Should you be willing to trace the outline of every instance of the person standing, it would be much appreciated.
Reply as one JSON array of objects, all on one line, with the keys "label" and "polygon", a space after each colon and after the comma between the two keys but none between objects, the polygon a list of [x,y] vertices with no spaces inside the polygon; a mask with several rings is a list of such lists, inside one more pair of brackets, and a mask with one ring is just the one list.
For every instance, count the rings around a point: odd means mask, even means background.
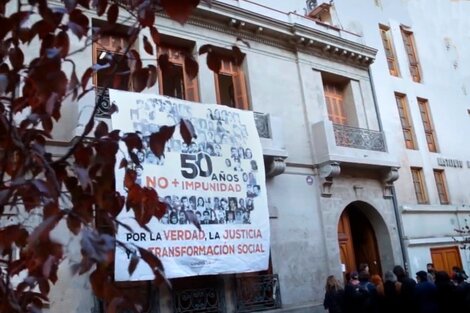
[{"label": "person standing", "polygon": [[437,289],[433,282],[428,281],[428,273],[424,271],[418,271],[416,275],[418,282],[416,286],[415,292],[417,303],[417,313],[438,313],[438,306],[436,301],[437,293]]},{"label": "person standing", "polygon": [[394,267],[393,272],[397,277],[397,281],[401,283],[400,300],[402,307],[404,313],[415,313],[417,309],[416,299],[415,297],[416,281],[410,278],[402,266],[398,265]]},{"label": "person standing", "polygon": [[342,313],[343,309],[344,291],[339,282],[334,275],[329,275],[326,281],[325,290],[325,295],[323,304],[325,309],[330,313]]},{"label": "person standing", "polygon": [[396,275],[391,271],[387,271],[384,275],[384,281],[383,285],[378,287],[380,313],[390,313],[401,312],[402,308],[401,303],[401,299],[400,295],[401,291],[401,283],[397,281]]},{"label": "person standing", "polygon": [[456,285],[452,282],[448,273],[444,271],[437,271],[435,274],[435,283],[437,290],[437,298],[438,312],[441,313],[454,312],[458,312],[456,292]]}]

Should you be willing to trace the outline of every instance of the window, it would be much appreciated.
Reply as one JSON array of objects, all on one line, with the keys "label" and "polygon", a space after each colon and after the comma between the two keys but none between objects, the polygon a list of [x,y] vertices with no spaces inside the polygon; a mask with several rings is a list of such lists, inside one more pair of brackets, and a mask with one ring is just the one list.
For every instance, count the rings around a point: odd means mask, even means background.
[{"label": "window", "polygon": [[397,104],[400,119],[402,127],[406,148],[411,149],[417,149],[415,140],[415,136],[411,121],[409,112],[408,107],[407,99],[405,95],[397,93],[395,93],[395,96]]},{"label": "window", "polygon": [[408,56],[409,63],[409,67],[410,71],[413,81],[417,82],[421,82],[421,71],[417,53],[415,44],[414,39],[413,32],[409,31],[403,27],[401,28],[403,40],[406,52]]},{"label": "window", "polygon": [[347,119],[344,106],[344,102],[343,89],[341,85],[337,83],[325,82],[324,87],[325,100],[327,105],[327,109],[329,118],[333,123],[337,124],[346,125],[347,123]]},{"label": "window", "polygon": [[248,104],[247,89],[245,81],[244,73],[240,65],[237,65],[233,58],[226,56],[222,61],[221,69],[219,73],[215,75],[215,80],[217,99],[218,104],[226,105],[230,107],[242,109],[248,109]]},{"label": "window", "polygon": [[411,173],[417,201],[420,204],[424,204],[428,203],[428,200],[425,185],[423,176],[421,168],[411,168]]},{"label": "window", "polygon": [[389,27],[388,27],[384,25],[379,25],[379,28],[384,50],[387,60],[389,71],[391,75],[395,76],[399,76],[399,73],[392,41]]},{"label": "window", "polygon": [[428,102],[427,100],[418,98],[417,100],[422,120],[429,151],[432,152],[437,152],[437,148],[434,129],[433,128],[432,122],[430,114]]},{"label": "window", "polygon": [[160,94],[185,100],[199,102],[198,82],[196,78],[190,79],[186,73],[184,59],[185,61],[185,54],[191,53],[184,48],[180,48],[163,45],[158,47],[158,56],[165,54],[167,54],[171,66],[164,68],[159,67],[159,86]]},{"label": "window", "polygon": [[443,170],[438,170],[434,169],[434,175],[439,198],[441,204],[448,204],[450,203],[448,195],[444,172]]},{"label": "window", "polygon": [[100,70],[98,70],[94,76],[93,80],[95,87],[107,87],[122,90],[127,90],[131,89],[129,77],[129,70],[127,57],[124,53],[128,47],[128,43],[126,39],[122,37],[102,36],[93,45],[93,63],[100,66]]}]

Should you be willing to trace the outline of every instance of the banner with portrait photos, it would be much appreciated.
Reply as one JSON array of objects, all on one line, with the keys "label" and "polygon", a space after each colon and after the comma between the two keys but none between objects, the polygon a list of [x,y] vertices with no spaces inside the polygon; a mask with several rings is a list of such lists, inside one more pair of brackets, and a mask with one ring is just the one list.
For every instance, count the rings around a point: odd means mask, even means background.
[{"label": "banner with portrait photos", "polygon": [[[112,128],[127,132],[138,132],[142,137],[144,150],[137,152],[142,165],[137,168],[137,182],[144,186],[155,188],[167,206],[167,211],[161,220],[153,218],[146,229],[139,227],[133,216],[132,210],[123,210],[118,218],[133,230],[119,226],[117,239],[130,245],[143,247],[161,259],[168,278],[231,273],[253,272],[267,269],[269,257],[269,220],[262,149],[254,121],[253,112],[234,109],[226,106],[197,103],[156,95],[110,90],[110,101],[118,106],[119,112],[112,114]],[[177,127],[171,139],[166,143],[164,156],[156,157],[149,148],[149,135],[159,131],[161,126],[178,124],[182,118],[191,121],[197,137],[188,146],[183,140]],[[153,280],[153,273],[145,262],[139,262],[133,274],[129,277],[128,268],[132,253],[117,246],[115,258],[115,280],[121,281]],[[124,170],[116,168],[116,187],[119,192],[127,194],[123,184]],[[201,225],[202,232],[187,220],[189,215],[196,216]],[[126,147],[122,146],[121,153],[125,156]]]}]

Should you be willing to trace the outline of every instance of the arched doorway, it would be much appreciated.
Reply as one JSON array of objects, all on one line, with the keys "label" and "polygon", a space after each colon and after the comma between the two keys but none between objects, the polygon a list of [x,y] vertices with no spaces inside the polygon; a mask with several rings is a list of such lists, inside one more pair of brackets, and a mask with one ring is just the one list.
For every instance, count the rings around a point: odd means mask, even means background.
[{"label": "arched doorway", "polygon": [[357,271],[361,263],[368,263],[371,275],[376,274],[382,276],[382,270],[376,234],[370,220],[365,213],[368,205],[360,202],[353,202],[347,206],[341,215],[338,225],[338,237],[341,262],[343,265],[343,271],[348,272]]}]

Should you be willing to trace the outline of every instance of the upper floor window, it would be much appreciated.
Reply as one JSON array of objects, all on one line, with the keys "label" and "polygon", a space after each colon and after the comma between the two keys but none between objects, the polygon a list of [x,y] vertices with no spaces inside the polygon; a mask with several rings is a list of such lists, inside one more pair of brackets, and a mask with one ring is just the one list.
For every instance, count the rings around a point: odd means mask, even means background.
[{"label": "upper floor window", "polygon": [[395,76],[399,76],[399,72],[396,58],[391,35],[390,30],[390,28],[384,25],[379,25],[379,28],[384,50],[387,60],[389,71],[391,75]]},{"label": "upper floor window", "polygon": [[426,204],[428,203],[428,199],[423,174],[422,168],[411,168],[411,173],[417,201],[420,204]]},{"label": "upper floor window", "polygon": [[421,69],[420,65],[417,52],[413,34],[414,33],[403,27],[401,27],[402,36],[406,52],[408,56],[409,66],[410,71],[413,81],[418,82],[422,82]]},{"label": "upper floor window", "polygon": [[101,36],[98,40],[93,43],[93,64],[99,65],[99,69],[94,76],[93,80],[95,87],[104,87],[122,90],[131,90],[130,79],[130,69],[128,65],[128,59],[125,53],[128,47],[128,42],[124,37],[106,36]]},{"label": "upper floor window", "polygon": [[244,72],[242,68],[230,55],[223,57],[220,72],[215,74],[215,81],[217,101],[218,104],[226,105],[230,107],[242,109],[249,109],[248,100],[247,89]]},{"label": "upper floor window", "polygon": [[329,119],[335,124],[359,127],[359,123],[356,110],[356,101],[355,94],[360,90],[360,86],[358,82],[349,78],[331,73],[323,72],[321,73],[324,95]]},{"label": "upper floor window", "polygon": [[336,83],[329,82],[325,82],[323,86],[324,89],[325,99],[327,106],[328,116],[331,121],[336,124],[347,125],[347,119],[345,110],[344,105],[344,99],[343,88],[340,84]]},{"label": "upper floor window", "polygon": [[199,102],[199,94],[197,77],[192,79],[187,75],[185,65],[185,56],[190,53],[190,49],[167,45],[162,45],[157,48],[158,56],[164,55],[168,55],[169,66],[159,67],[159,86],[160,94],[185,100]]},{"label": "upper floor window", "polygon": [[435,132],[433,126],[430,113],[428,101],[424,99],[418,98],[418,104],[422,120],[426,138],[427,143],[429,151],[432,152],[437,152],[437,148],[435,136]]},{"label": "upper floor window", "polygon": [[450,203],[448,195],[447,189],[444,172],[443,170],[438,170],[434,169],[434,175],[439,198],[441,204],[448,204]]},{"label": "upper floor window", "polygon": [[402,94],[396,93],[395,92],[395,96],[403,133],[405,142],[406,148],[411,149],[417,149],[416,140],[408,108],[408,104],[406,96]]}]

